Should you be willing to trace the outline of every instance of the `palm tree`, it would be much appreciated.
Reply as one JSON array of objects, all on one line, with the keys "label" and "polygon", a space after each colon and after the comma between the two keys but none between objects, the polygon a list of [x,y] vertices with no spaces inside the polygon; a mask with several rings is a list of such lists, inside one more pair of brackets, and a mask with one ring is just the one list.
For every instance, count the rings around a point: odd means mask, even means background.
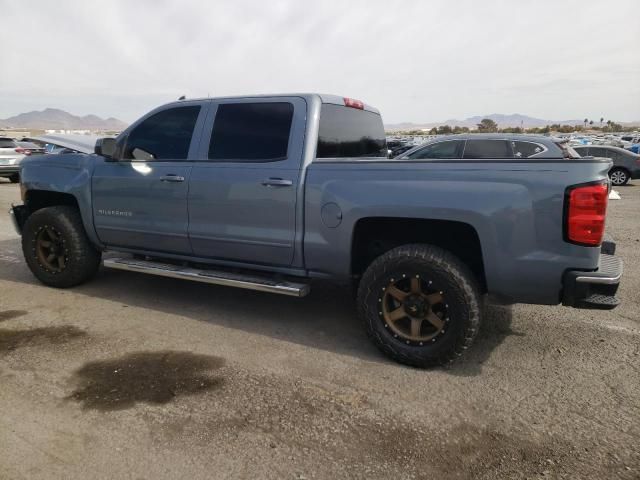
[{"label": "palm tree", "polygon": [[600,120],[600,125],[602,128],[603,120],[604,122],[604,117],[601,117]]},{"label": "palm tree", "polygon": [[584,126],[586,130],[586,128],[589,120],[587,119],[589,118],[585,118],[584,121]]}]

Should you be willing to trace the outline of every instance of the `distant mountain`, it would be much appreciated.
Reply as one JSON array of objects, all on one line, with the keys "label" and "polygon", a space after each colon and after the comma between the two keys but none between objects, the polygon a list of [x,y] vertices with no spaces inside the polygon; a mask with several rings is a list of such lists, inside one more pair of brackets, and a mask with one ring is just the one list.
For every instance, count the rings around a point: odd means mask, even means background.
[{"label": "distant mountain", "polygon": [[127,127],[126,123],[112,117],[103,119],[95,115],[77,116],[59,109],[47,108],[44,110],[24,113],[5,119],[0,119],[0,128],[50,129],[70,129],[107,130],[120,131]]},{"label": "distant mountain", "polygon": [[582,125],[584,120],[545,120],[518,114],[504,115],[506,114],[491,114],[480,116],[474,116],[463,120],[451,119],[442,122],[420,123],[405,123],[391,124],[384,126],[388,130],[406,130],[430,128],[445,125],[474,128],[482,119],[487,118],[491,119],[497,123],[500,128],[513,127],[522,127],[527,128],[538,127],[542,127],[553,124],[570,125]]}]

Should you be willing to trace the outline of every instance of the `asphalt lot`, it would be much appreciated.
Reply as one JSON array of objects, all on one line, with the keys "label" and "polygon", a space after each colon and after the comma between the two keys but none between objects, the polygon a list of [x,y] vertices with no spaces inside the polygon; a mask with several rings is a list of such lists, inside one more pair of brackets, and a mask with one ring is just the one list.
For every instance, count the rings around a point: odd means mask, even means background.
[{"label": "asphalt lot", "polygon": [[423,371],[394,364],[382,357],[366,338],[358,322],[349,293],[330,286],[317,286],[309,297],[298,299],[103,269],[93,282],[71,290],[54,290],[38,284],[23,262],[19,240],[5,214],[11,202],[19,202],[19,189],[0,178],[0,461],[0,479],[39,478],[271,478],[275,479],[348,478],[488,478],[640,478],[640,185],[618,188],[623,200],[610,202],[608,228],[626,265],[620,295],[624,304],[610,313],[537,306],[489,307],[478,343],[464,360],[447,369]]}]

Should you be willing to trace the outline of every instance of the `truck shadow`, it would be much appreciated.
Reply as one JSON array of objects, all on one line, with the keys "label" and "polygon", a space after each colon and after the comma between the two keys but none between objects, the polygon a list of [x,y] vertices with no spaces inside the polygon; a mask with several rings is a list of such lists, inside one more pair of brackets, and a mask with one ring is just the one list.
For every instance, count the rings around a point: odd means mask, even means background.
[{"label": "truck shadow", "polygon": [[[120,304],[189,318],[208,323],[258,334],[306,346],[357,357],[370,362],[394,364],[380,353],[368,339],[357,317],[351,289],[319,282],[314,284],[310,295],[303,298],[296,298],[141,274],[111,270],[103,268],[92,282],[73,289],[74,293],[116,302]],[[480,374],[482,365],[507,336],[511,334],[511,309],[507,307],[488,307],[483,328],[475,345],[468,351],[463,360],[443,370],[454,375],[471,376]],[[20,248],[18,239],[0,241],[0,275],[2,280],[39,285],[19,256]]]}]

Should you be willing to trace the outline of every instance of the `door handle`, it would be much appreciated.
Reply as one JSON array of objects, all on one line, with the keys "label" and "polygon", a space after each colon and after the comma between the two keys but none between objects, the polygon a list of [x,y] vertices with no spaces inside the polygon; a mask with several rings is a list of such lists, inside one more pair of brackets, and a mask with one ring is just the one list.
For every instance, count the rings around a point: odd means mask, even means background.
[{"label": "door handle", "polygon": [[290,180],[279,178],[269,178],[261,182],[263,186],[272,187],[274,187],[279,186],[277,187],[286,186],[292,186],[293,184],[292,180]]},{"label": "door handle", "polygon": [[169,175],[162,176],[159,181],[166,182],[181,182],[185,181],[185,177],[173,174],[167,174]]}]

